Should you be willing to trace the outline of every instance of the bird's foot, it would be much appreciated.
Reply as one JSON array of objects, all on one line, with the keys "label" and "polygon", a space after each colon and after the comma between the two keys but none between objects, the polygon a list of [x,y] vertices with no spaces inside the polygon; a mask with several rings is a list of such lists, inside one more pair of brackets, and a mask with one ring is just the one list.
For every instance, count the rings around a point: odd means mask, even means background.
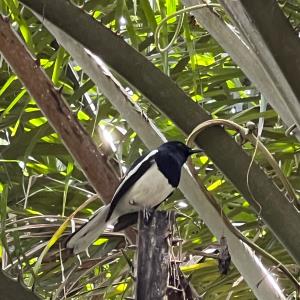
[{"label": "bird's foot", "polygon": [[156,208],[144,208],[143,213],[145,223],[148,225],[150,224],[153,218],[154,213],[155,209]]}]

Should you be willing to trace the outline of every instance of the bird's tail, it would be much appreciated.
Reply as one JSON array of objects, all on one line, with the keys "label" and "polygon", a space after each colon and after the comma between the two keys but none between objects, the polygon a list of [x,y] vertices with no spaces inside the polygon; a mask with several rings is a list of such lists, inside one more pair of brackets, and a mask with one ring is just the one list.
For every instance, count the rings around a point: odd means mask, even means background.
[{"label": "bird's tail", "polygon": [[105,221],[110,207],[110,205],[106,205],[99,209],[97,213],[90,220],[71,235],[66,242],[66,248],[73,249],[73,254],[77,254],[84,251],[102,234],[109,223]]}]

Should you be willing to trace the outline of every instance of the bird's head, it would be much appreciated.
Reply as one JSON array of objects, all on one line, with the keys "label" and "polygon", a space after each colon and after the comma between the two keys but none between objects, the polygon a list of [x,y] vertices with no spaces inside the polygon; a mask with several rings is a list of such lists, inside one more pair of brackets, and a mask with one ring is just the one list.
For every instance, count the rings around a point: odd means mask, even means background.
[{"label": "bird's head", "polygon": [[171,141],[163,144],[157,149],[160,151],[166,151],[175,156],[184,164],[189,156],[195,153],[199,153],[204,151],[200,149],[192,149],[183,143],[179,141]]}]

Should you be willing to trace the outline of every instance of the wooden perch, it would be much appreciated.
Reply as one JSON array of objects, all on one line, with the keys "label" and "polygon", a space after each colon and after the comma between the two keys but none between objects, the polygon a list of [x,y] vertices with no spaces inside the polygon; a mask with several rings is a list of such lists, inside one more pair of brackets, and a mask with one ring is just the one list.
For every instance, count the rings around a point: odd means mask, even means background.
[{"label": "wooden perch", "polygon": [[169,265],[170,264],[169,257],[169,252],[168,237],[170,233],[170,228],[172,228],[172,222],[169,213],[165,211],[155,211],[151,214],[149,221],[144,215],[144,211],[139,212],[139,224],[137,264],[136,300],[163,300],[167,292]]},{"label": "wooden perch", "polygon": [[138,236],[137,271],[135,300],[160,300],[164,299],[177,300],[189,300],[200,299],[196,292],[190,284],[189,281],[180,270],[179,265],[180,261],[174,256],[173,247],[174,242],[173,229],[175,221],[175,215],[174,211],[169,212],[163,211],[142,211],[139,213]]}]

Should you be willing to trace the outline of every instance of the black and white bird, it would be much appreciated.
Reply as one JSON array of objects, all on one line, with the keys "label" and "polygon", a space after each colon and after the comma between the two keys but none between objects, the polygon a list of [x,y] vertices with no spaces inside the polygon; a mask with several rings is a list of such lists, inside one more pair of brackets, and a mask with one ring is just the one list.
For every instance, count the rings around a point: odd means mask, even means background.
[{"label": "black and white bird", "polygon": [[121,230],[137,221],[138,212],[142,209],[147,208],[154,208],[168,198],[179,184],[181,173],[181,169],[189,156],[202,151],[197,149],[192,149],[180,142],[176,141],[171,141],[163,144],[148,154],[137,159],[132,165],[117,189],[110,204],[104,206],[85,224],[70,236],[66,243],[66,247],[72,249],[75,255],[86,250],[90,244],[100,236],[108,225],[115,225],[115,230]]}]

